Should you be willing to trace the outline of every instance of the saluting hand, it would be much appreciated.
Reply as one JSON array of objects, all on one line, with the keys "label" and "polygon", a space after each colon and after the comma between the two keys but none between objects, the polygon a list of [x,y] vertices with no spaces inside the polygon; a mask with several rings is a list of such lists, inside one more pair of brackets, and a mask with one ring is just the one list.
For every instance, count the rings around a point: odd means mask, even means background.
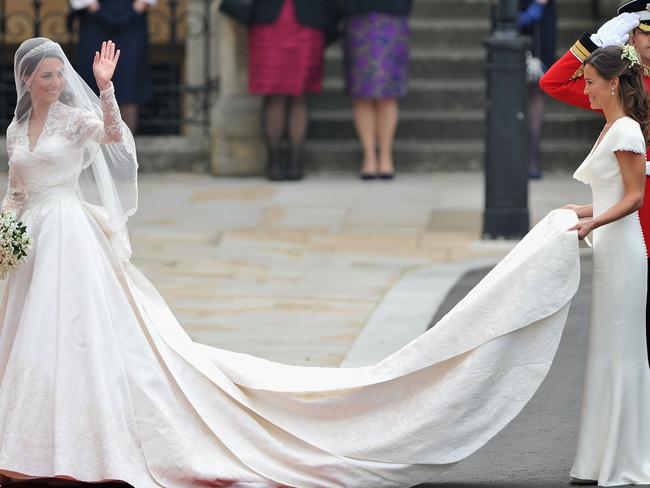
[{"label": "saluting hand", "polygon": [[116,50],[115,42],[114,44],[111,40],[102,42],[101,52],[96,52],[93,64],[93,71],[97,85],[101,91],[108,89],[118,61],[120,56],[120,50]]}]

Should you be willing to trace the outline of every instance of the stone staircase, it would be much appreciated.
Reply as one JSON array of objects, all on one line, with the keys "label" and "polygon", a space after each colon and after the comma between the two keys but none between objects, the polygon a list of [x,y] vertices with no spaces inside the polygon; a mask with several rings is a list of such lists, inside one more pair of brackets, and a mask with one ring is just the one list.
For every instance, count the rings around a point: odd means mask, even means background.
[{"label": "stone staircase", "polygon": [[[485,130],[485,102],[486,98],[485,65],[486,51],[483,43],[491,28],[488,0],[415,0],[411,24],[411,73],[410,93],[401,103],[401,113],[395,147],[397,171],[414,172],[479,170],[483,168]],[[337,43],[327,50],[324,92],[310,98],[312,120],[308,136],[306,163],[310,172],[333,171],[357,171],[361,157],[361,151],[355,134],[349,100],[343,94],[341,44]],[[567,169],[576,167],[588,151],[599,130],[600,118],[589,112],[567,106],[549,99],[544,124],[543,159],[544,169]],[[558,0],[558,55],[563,54],[583,31],[593,31],[599,22],[592,15],[592,0]],[[610,16],[616,11],[610,0],[601,0],[602,15]]]}]

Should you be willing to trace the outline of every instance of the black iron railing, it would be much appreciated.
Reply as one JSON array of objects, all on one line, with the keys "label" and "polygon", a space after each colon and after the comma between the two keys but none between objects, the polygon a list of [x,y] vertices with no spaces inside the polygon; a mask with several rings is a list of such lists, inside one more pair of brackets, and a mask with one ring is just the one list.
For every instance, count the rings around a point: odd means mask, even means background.
[{"label": "black iron railing", "polygon": [[[211,55],[211,30],[210,15],[212,0],[159,0],[158,5],[149,11],[148,20],[150,43],[150,73],[152,85],[152,100],[141,107],[139,129],[140,134],[180,134],[188,127],[200,127],[207,132],[209,127],[209,108],[217,88],[216,80],[211,77],[210,63]],[[13,117],[16,96],[13,75],[13,55],[20,42],[31,37],[46,36],[60,43],[72,63],[76,61],[77,23],[66,8],[60,9],[45,8],[43,0],[0,0],[0,129],[3,133]],[[188,41],[199,47],[200,52],[196,54],[201,61],[200,74],[190,83],[185,76]]]}]

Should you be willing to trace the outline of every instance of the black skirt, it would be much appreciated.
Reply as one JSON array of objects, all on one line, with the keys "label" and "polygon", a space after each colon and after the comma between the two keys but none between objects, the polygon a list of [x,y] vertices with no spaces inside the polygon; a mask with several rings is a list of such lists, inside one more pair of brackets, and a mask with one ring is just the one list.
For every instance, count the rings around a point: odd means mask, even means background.
[{"label": "black skirt", "polygon": [[146,14],[140,14],[133,10],[133,0],[100,0],[101,9],[93,14],[85,10],[80,13],[79,38],[77,49],[77,71],[93,90],[98,91],[92,69],[95,52],[100,50],[102,41],[112,40],[121,51],[119,61],[113,79],[118,103],[133,103],[140,104],[148,102],[151,97],[151,89],[149,67],[149,46],[147,20]]}]

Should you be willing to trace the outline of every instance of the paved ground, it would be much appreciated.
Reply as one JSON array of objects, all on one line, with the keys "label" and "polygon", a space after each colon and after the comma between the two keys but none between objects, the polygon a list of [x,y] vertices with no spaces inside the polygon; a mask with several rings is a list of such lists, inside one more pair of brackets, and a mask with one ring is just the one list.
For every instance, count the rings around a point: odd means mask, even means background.
[{"label": "paved ground", "polygon": [[[371,362],[425,329],[449,290],[466,271],[496,262],[513,244],[508,242],[479,242],[483,189],[481,174],[460,174],[400,175],[396,181],[364,183],[344,176],[315,177],[299,183],[273,184],[257,179],[219,179],[197,175],[146,175],[141,178],[140,210],[130,223],[135,263],[158,287],[188,332],[198,341],[294,364],[332,365]],[[432,487],[544,487],[569,486],[566,480],[575,440],[584,354],[585,321],[588,275],[575,302],[556,363],[542,389],[520,417],[479,453],[452,469]],[[530,204],[533,222],[565,202],[588,202],[589,190],[565,174],[554,174],[531,184]],[[450,307],[481,275],[468,275],[441,306]]]}]

